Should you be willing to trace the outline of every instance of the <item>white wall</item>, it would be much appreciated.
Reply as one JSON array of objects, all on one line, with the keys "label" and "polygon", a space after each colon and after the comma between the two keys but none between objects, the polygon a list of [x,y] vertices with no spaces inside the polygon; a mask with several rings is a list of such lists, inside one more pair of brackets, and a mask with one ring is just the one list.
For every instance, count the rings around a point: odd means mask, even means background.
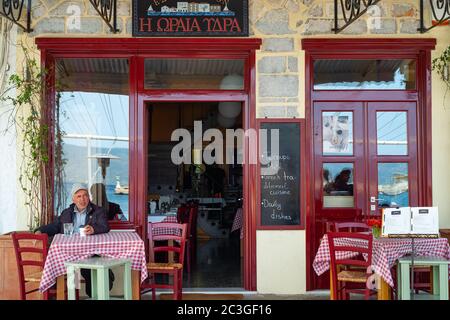
[{"label": "white wall", "polygon": [[303,294],[306,290],[306,252],[305,231],[257,231],[257,290],[259,293],[272,294]]},{"label": "white wall", "polygon": [[[1,156],[0,165],[0,234],[15,230],[16,229],[17,213],[17,189],[18,185],[17,168],[17,161],[16,138],[14,130],[13,130],[4,134],[0,134],[0,152]],[[8,119],[8,106],[0,104],[0,133],[7,127]],[[10,46],[9,59],[9,63],[10,69],[7,76],[15,72],[16,58],[16,50],[15,46]],[[17,28],[13,27],[11,31],[11,43],[16,43],[16,38]]]},{"label": "white wall", "polygon": [[[433,72],[432,85],[432,170],[433,192],[433,205],[438,206],[439,212],[440,228],[450,228],[450,89],[447,93],[444,101],[445,86],[442,80],[441,81],[435,71]],[[434,34],[438,41],[435,49],[432,53],[432,58],[439,56],[442,52],[450,43],[450,27],[443,28],[438,27]]]}]

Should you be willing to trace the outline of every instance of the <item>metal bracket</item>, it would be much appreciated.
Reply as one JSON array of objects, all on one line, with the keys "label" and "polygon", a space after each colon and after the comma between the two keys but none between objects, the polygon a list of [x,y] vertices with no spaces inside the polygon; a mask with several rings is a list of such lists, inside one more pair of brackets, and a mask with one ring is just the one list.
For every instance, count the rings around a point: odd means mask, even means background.
[{"label": "metal bracket", "polygon": [[[1,0],[0,15],[11,21],[15,24],[21,28],[27,33],[34,31],[31,28],[31,0]],[[26,9],[26,26],[20,23],[24,10],[24,3],[27,2]]]},{"label": "metal bracket", "polygon": [[[334,0],[334,28],[332,29],[336,34],[342,31],[365,13],[367,12],[368,8],[380,2],[380,0]],[[344,22],[344,26],[339,26],[338,19],[338,12],[339,14],[338,5],[338,1],[342,12],[342,18]]]},{"label": "metal bracket", "polygon": [[111,31],[111,32],[116,33],[121,31],[117,29],[117,0],[89,0],[89,1],[93,6],[97,12],[109,27]]},{"label": "metal bracket", "polygon": [[450,21],[450,0],[428,0],[430,8],[431,16],[432,20],[437,21],[430,27],[425,27],[424,16],[424,0],[420,0],[420,28],[417,29],[422,33],[424,33],[439,25],[443,25],[446,21]]}]

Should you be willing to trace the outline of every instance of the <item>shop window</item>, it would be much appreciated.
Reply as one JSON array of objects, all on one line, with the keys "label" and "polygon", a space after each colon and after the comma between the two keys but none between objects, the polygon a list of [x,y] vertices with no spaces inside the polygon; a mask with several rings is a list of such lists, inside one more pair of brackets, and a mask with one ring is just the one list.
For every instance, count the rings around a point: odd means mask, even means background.
[{"label": "shop window", "polygon": [[335,208],[343,207],[352,208],[354,207],[353,168],[353,163],[323,163],[323,199],[324,207]]},{"label": "shop window", "polygon": [[145,89],[194,89],[217,90],[244,90],[244,80],[243,76],[244,70],[244,60],[236,59],[158,59],[150,58],[145,60]]},{"label": "shop window", "polygon": [[[57,59],[56,64],[56,83],[58,88],[56,98],[56,118],[60,126],[62,135],[62,156],[64,163],[64,180],[63,191],[66,196],[66,208],[72,201],[70,197],[70,190],[73,183],[86,183],[90,189],[91,201],[103,207],[107,207],[108,215],[110,220],[128,220],[129,216],[128,188],[129,178],[129,70],[128,59],[103,58],[99,59],[74,59]],[[107,202],[114,203],[118,206],[108,204]]]},{"label": "shop window", "polygon": [[408,163],[378,163],[378,207],[404,207],[409,206],[409,186]]},{"label": "shop window", "polygon": [[407,130],[407,112],[377,112],[377,151],[378,155],[407,155],[408,151]]},{"label": "shop window", "polygon": [[413,59],[359,60],[318,59],[314,61],[314,90],[414,90],[416,87],[416,61]]}]

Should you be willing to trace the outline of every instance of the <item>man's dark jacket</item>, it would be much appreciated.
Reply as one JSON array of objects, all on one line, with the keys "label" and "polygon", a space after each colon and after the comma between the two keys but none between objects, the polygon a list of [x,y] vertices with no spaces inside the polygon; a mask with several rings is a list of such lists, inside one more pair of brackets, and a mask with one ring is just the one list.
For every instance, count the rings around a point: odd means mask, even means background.
[{"label": "man's dark jacket", "polygon": [[[108,217],[105,208],[99,207],[92,203],[89,203],[87,207],[87,212],[85,224],[92,226],[94,230],[94,234],[98,234],[105,233],[109,232],[110,228],[108,222]],[[74,223],[76,213],[74,212],[75,204],[71,204],[68,208],[64,210],[61,214],[53,223],[43,226],[38,229],[40,232],[48,234],[50,237],[56,234],[60,233],[64,233],[63,227],[64,223]]]}]

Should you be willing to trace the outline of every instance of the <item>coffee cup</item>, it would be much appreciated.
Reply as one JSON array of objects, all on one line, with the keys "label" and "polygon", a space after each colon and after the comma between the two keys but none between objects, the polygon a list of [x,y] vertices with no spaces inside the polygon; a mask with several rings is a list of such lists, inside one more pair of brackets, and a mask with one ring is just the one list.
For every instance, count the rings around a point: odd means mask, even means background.
[{"label": "coffee cup", "polygon": [[84,227],[80,227],[79,230],[80,237],[85,237],[86,235],[86,228]]}]

